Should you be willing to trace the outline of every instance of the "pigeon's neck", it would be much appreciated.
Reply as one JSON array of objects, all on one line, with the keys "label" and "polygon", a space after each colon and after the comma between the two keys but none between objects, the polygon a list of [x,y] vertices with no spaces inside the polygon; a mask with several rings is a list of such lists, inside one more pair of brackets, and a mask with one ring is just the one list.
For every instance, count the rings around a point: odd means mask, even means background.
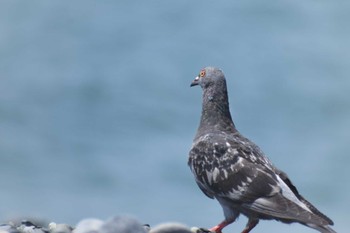
[{"label": "pigeon's neck", "polygon": [[203,91],[203,97],[202,112],[200,124],[197,134],[199,136],[208,132],[213,132],[218,131],[222,132],[233,133],[237,131],[231,117],[229,106],[227,91],[225,84],[224,87],[218,88],[209,88]]}]

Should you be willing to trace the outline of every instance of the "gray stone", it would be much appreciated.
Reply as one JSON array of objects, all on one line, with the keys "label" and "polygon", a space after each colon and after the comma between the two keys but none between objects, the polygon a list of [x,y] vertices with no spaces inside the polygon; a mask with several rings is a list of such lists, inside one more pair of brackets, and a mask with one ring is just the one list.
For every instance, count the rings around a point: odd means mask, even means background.
[{"label": "gray stone", "polygon": [[121,216],[123,217],[114,217],[110,219],[107,220],[101,227],[99,233],[147,233],[147,232],[143,225],[140,223],[135,219],[131,217]]}]

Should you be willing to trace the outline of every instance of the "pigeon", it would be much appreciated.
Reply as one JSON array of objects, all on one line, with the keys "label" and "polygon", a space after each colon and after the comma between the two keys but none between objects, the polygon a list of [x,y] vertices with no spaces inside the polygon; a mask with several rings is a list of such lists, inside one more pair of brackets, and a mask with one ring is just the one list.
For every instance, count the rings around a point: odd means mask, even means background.
[{"label": "pigeon", "polygon": [[222,207],[225,219],[220,223],[208,230],[212,232],[221,233],[222,229],[235,221],[240,214],[245,215],[249,220],[242,233],[248,233],[258,224],[259,220],[275,220],[285,223],[299,223],[323,233],[336,233],[329,225],[333,225],[333,221],[322,213],[300,194],[285,172],[276,168],[257,145],[242,135],[236,128],[232,120],[229,108],[226,80],[222,70],[212,67],[207,67],[201,70],[190,86],[199,86],[203,89],[202,110],[200,123],[191,148],[189,154],[188,164],[195,178],[196,183],[206,196],[219,202]]}]

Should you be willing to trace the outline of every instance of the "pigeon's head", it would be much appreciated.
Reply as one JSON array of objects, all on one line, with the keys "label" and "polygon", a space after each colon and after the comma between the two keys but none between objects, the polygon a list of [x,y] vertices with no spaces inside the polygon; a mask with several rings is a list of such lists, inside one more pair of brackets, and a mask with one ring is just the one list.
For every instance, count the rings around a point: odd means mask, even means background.
[{"label": "pigeon's head", "polygon": [[225,77],[223,73],[220,69],[213,67],[207,67],[203,69],[202,69],[199,74],[195,78],[191,84],[190,86],[192,87],[193,86],[200,85],[203,90],[204,90],[212,86],[216,86],[218,84],[224,84],[225,82]]}]

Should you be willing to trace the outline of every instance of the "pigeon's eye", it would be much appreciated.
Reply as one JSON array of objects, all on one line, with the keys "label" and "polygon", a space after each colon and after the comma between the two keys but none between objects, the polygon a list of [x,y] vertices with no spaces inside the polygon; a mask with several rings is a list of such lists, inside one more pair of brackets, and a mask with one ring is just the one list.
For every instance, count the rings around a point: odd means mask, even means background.
[{"label": "pigeon's eye", "polygon": [[199,76],[200,77],[204,77],[206,73],[205,70],[201,70]]}]

